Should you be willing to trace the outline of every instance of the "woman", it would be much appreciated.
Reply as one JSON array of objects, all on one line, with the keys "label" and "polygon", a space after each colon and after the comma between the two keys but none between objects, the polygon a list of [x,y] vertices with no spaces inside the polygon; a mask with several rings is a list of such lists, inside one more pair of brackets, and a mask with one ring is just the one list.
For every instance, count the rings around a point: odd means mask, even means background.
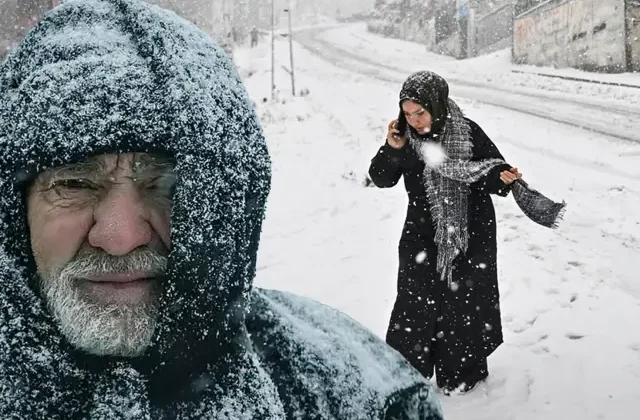
[{"label": "woman", "polygon": [[425,377],[432,378],[435,368],[438,385],[446,394],[467,392],[488,376],[487,358],[502,342],[496,256],[497,252],[495,211],[489,194],[507,196],[513,188],[518,203],[527,216],[544,226],[555,227],[565,203],[553,203],[523,182],[519,170],[506,163],[496,146],[477,124],[464,116],[455,102],[450,99],[447,81],[432,72],[419,72],[409,77],[403,86],[400,95],[400,116],[389,124],[387,140],[372,161],[369,174],[374,184],[380,188],[393,187],[402,176],[410,200],[399,248],[399,268],[397,297],[387,334],[387,342],[407,358]]}]

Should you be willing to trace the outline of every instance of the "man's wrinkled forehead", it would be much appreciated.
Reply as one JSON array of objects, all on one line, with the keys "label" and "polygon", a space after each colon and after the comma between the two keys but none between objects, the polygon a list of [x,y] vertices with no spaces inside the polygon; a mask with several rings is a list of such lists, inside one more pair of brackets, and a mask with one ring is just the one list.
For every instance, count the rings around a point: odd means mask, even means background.
[{"label": "man's wrinkled forehead", "polygon": [[70,165],[54,168],[37,175],[39,179],[48,179],[52,177],[68,176],[72,175],[77,177],[98,178],[108,177],[118,174],[141,176],[148,175],[161,174],[173,171],[174,163],[171,158],[145,153],[128,153],[126,154],[109,154],[94,156],[82,162]]}]

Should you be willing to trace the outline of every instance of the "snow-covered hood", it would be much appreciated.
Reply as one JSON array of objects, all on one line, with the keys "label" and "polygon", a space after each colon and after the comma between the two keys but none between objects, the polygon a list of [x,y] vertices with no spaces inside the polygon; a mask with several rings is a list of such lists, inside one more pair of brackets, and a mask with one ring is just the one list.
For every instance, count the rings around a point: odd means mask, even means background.
[{"label": "snow-covered hood", "polygon": [[[231,63],[206,35],[172,13],[132,0],[69,0],[45,16],[0,67],[0,419],[104,420],[299,419],[442,419],[426,381],[402,357],[353,321],[322,305],[277,292],[252,291],[259,237],[270,180],[270,162],[263,135],[250,100]],[[154,345],[143,358],[122,360],[88,356],[77,352],[61,336],[43,301],[34,290],[35,267],[31,253],[24,201],[24,183],[45,169],[84,160],[93,154],[151,152],[174,156],[178,181],[174,201],[167,287],[162,300],[160,324]]]},{"label": "snow-covered hood", "polygon": [[23,183],[45,169],[84,160],[89,156],[107,153],[146,152],[159,153],[175,157],[178,180],[174,201],[167,289],[163,298],[157,344],[152,352],[160,359],[193,352],[197,343],[217,337],[219,342],[236,334],[243,322],[245,301],[254,276],[260,229],[270,182],[270,161],[262,132],[251,101],[232,64],[219,47],[193,25],[167,11],[132,0],[69,0],[47,14],[0,66],[0,327],[9,335],[27,335],[34,341],[29,346],[53,349],[61,338],[43,303],[31,286],[35,273],[26,220]]},{"label": "snow-covered hood", "polygon": [[[27,232],[21,181],[49,168],[84,160],[89,156],[106,153],[149,152],[167,154],[176,158],[178,181],[172,218],[172,249],[170,257],[170,284],[166,299],[173,310],[171,317],[191,332],[206,333],[212,317],[221,315],[250,288],[254,273],[259,231],[270,183],[270,162],[262,132],[249,98],[235,70],[220,48],[213,45],[202,32],[171,13],[133,1],[121,0],[78,0],[66,2],[47,15],[0,67],[0,151],[0,242],[3,252],[3,266],[12,265],[26,278],[33,277],[34,269]],[[21,296],[31,292],[21,288]]]}]

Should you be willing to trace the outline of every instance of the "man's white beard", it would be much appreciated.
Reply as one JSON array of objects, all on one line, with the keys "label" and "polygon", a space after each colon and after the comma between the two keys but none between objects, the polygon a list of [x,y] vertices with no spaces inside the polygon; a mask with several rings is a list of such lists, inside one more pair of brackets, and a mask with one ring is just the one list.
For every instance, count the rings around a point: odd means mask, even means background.
[{"label": "man's white beard", "polygon": [[83,293],[81,282],[87,275],[123,271],[147,271],[155,273],[164,273],[167,259],[150,250],[138,250],[124,257],[115,257],[93,251],[90,255],[74,260],[55,272],[41,275],[41,287],[44,297],[58,323],[62,333],[72,345],[91,354],[102,356],[110,356],[133,357],[141,355],[151,344],[156,325],[158,299],[160,292],[159,284],[154,285],[149,301],[136,304],[132,303],[120,304],[95,302]]}]

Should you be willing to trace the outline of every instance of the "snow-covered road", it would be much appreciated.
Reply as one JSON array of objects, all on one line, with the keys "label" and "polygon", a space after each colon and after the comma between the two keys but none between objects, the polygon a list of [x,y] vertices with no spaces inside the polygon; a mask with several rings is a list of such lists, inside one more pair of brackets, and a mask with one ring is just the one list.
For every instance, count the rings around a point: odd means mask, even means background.
[{"label": "snow-covered road", "polygon": [[[602,134],[629,140],[640,141],[640,88],[636,92],[628,88],[606,87],[555,79],[549,80],[533,75],[513,75],[506,66],[498,71],[494,68],[480,69],[475,65],[479,60],[470,60],[460,66],[460,62],[429,53],[421,45],[394,40],[381,40],[376,36],[365,33],[363,25],[359,23],[337,28],[307,29],[296,33],[296,40],[313,53],[343,68],[390,82],[401,83],[406,77],[407,73],[426,68],[434,70],[446,77],[452,88],[452,94],[457,97],[476,100],[487,104],[523,112],[549,120],[566,123]],[[570,93],[577,88],[581,92],[586,89],[591,95]],[[547,89],[539,89],[541,82]],[[390,48],[388,42],[397,44]]]},{"label": "snow-covered road", "polygon": [[[471,73],[474,64],[431,55],[425,64],[411,59],[406,53],[424,47],[400,41],[373,38],[354,25],[312,33],[319,50],[310,49],[306,39],[301,39],[307,48],[295,45],[298,89],[310,89],[310,96],[289,98],[287,73],[279,69],[276,85],[282,90],[278,103],[263,102],[270,88],[268,45],[237,52],[237,61],[263,121],[274,163],[274,179],[259,257],[258,285],[306,295],[341,309],[383,337],[394,298],[397,263],[397,245],[408,201],[401,186],[386,191],[361,186],[369,161],[383,141],[385,125],[397,115],[397,96],[402,80],[416,68],[432,68],[454,78],[452,93],[468,115],[486,130],[511,164],[518,166],[529,183],[556,199],[565,199],[569,205],[565,221],[557,232],[543,229],[524,218],[511,198],[495,199],[498,218],[499,261],[505,343],[490,359],[490,379],[470,395],[455,398],[441,397],[447,420],[620,419],[635,418],[640,410],[640,154],[640,143],[619,138],[637,140],[640,126],[633,105],[640,104],[640,90],[595,86],[577,87],[567,82],[545,81],[504,71],[500,55]],[[279,39],[276,46],[277,68],[288,63],[288,45]],[[629,112],[629,120],[603,122]],[[344,33],[354,33],[372,45],[365,48],[366,43]],[[597,112],[599,105],[608,105],[612,111]],[[575,127],[590,124],[593,131]],[[526,107],[527,113],[512,110]]]}]

